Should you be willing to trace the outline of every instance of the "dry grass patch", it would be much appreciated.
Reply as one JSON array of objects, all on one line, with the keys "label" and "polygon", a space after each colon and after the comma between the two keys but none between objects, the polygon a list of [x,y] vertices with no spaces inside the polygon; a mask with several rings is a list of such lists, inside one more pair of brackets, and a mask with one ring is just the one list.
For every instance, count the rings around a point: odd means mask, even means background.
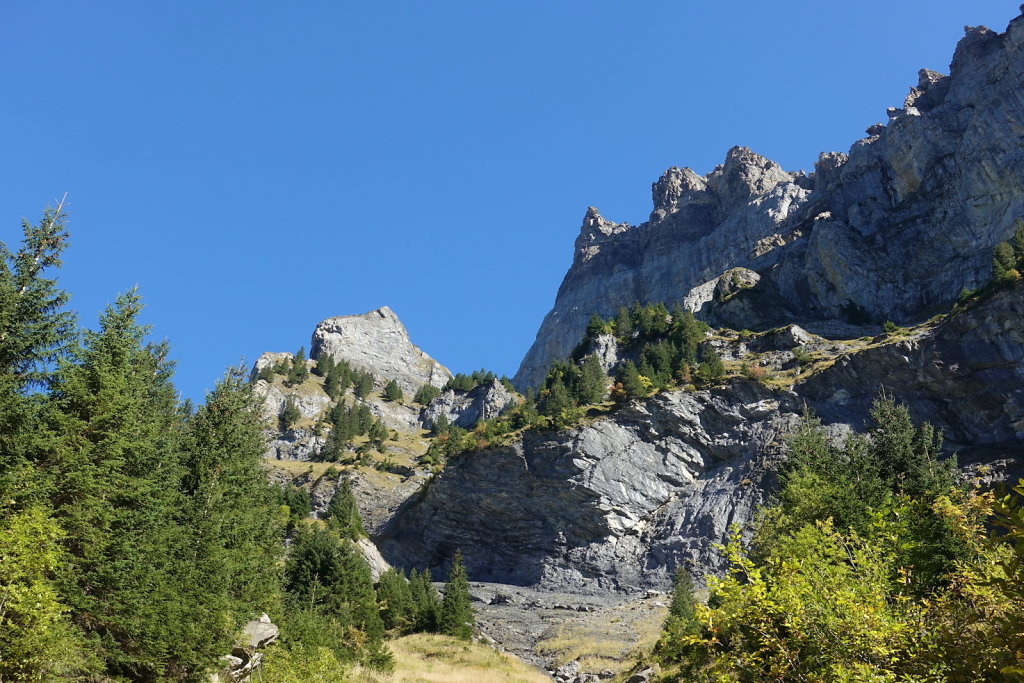
[{"label": "dry grass patch", "polygon": [[390,641],[388,645],[395,655],[396,668],[393,674],[385,675],[358,667],[352,671],[351,680],[364,683],[548,683],[550,678],[510,655],[498,652],[483,644],[466,642],[446,636],[430,634],[417,634]]}]

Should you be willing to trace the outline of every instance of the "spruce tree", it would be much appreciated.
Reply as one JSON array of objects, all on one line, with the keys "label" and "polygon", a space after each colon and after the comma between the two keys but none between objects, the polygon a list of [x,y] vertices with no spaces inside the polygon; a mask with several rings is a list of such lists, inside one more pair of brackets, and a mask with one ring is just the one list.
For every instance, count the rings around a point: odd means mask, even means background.
[{"label": "spruce tree", "polygon": [[461,550],[456,550],[449,572],[448,581],[445,586],[443,599],[441,603],[439,622],[440,632],[449,635],[468,641],[472,636],[472,630],[475,624],[475,617],[471,606],[468,580],[463,561]]},{"label": "spruce tree", "polygon": [[[276,522],[276,496],[261,465],[265,442],[260,425],[259,400],[238,369],[229,371],[188,423],[183,490],[187,497],[185,521],[190,531],[189,554],[181,560],[192,576],[184,584],[194,592],[193,604],[203,606],[182,618],[192,619],[199,637],[193,645],[195,662],[212,661],[221,653],[230,651],[232,634],[248,620],[269,609],[280,584],[278,564],[281,531]],[[187,639],[183,638],[173,655],[182,659]],[[224,624],[233,624],[234,628],[225,630]]]},{"label": "spruce tree", "polygon": [[645,397],[648,393],[649,389],[648,385],[644,382],[635,364],[631,361],[627,361],[623,366],[618,375],[618,380],[621,385],[623,393],[627,399],[631,399]]},{"label": "spruce tree", "polygon": [[23,238],[19,249],[13,252],[0,241],[0,499],[9,501],[29,495],[40,483],[30,464],[41,447],[39,442],[41,414],[46,404],[45,397],[31,391],[52,383],[55,361],[71,352],[77,335],[75,316],[63,309],[70,297],[58,287],[51,272],[61,266],[61,254],[67,245],[66,216],[61,203],[56,208],[46,209],[38,226],[22,221]]},{"label": "spruce tree", "polygon": [[696,616],[692,579],[687,571],[681,567],[677,567],[674,577],[672,599],[669,610],[669,615],[663,627],[662,635],[655,647],[655,654],[663,662],[679,661],[687,651],[685,640],[687,636],[695,635],[700,632],[700,626]]},{"label": "spruce tree", "polygon": [[179,646],[179,630],[188,630],[191,624],[178,619],[200,605],[182,605],[181,558],[186,542],[179,521],[184,503],[179,487],[183,475],[178,451],[183,424],[176,408],[166,344],[145,344],[148,328],[137,323],[142,306],[139,295],[131,290],[103,313],[98,332],[88,332],[76,363],[63,365],[55,389],[54,431],[57,437],[52,465],[60,485],[54,491],[55,515],[66,532],[64,543],[71,560],[61,573],[62,591],[77,624],[87,634],[110,674],[136,680],[152,680],[165,674],[172,654]]},{"label": "spruce tree", "polygon": [[343,538],[354,540],[367,537],[355,497],[348,479],[343,479],[340,485],[327,508],[325,518],[328,522],[329,527],[334,530]]},{"label": "spruce tree", "polygon": [[401,402],[404,398],[402,390],[396,380],[391,380],[385,387],[382,395],[384,400],[394,402]]},{"label": "spruce tree", "polygon": [[284,404],[279,415],[279,427],[281,431],[285,431],[290,430],[301,417],[301,413],[299,408],[292,396],[287,396]]},{"label": "spruce tree", "polygon": [[576,400],[581,404],[596,404],[601,402],[604,398],[607,386],[607,378],[596,354],[590,354],[585,359],[581,368]]},{"label": "spruce tree", "polygon": [[402,633],[410,633],[415,625],[416,607],[413,598],[411,584],[403,574],[393,568],[389,568],[380,577],[377,587],[377,597],[381,616],[385,629]]},{"label": "spruce tree", "polygon": [[441,601],[432,583],[429,571],[425,570],[419,575],[415,569],[411,570],[409,580],[412,597],[415,608],[414,630],[418,632],[437,632],[439,628]]}]

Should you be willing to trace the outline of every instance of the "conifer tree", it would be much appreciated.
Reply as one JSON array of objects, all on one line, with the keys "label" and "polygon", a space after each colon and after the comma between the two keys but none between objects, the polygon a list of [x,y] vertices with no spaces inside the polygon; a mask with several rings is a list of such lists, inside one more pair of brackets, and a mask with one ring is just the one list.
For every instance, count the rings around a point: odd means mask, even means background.
[{"label": "conifer tree", "polygon": [[641,376],[635,364],[631,361],[627,361],[623,366],[619,373],[618,380],[621,385],[624,396],[629,399],[645,397],[650,389]]},{"label": "conifer tree", "polygon": [[309,373],[305,355],[305,350],[302,346],[292,359],[285,385],[291,387],[302,383],[308,378]]},{"label": "conifer tree", "polygon": [[329,527],[336,531],[341,537],[353,540],[365,538],[366,534],[358,507],[348,479],[343,479],[326,511],[325,517],[328,521]]},{"label": "conifer tree", "polygon": [[580,404],[596,404],[602,401],[606,392],[607,384],[607,378],[596,354],[589,354],[584,361],[580,373],[579,386],[576,398]]},{"label": "conifer tree", "polygon": [[413,598],[411,583],[398,571],[393,568],[388,568],[380,577],[377,588],[377,597],[381,616],[385,629],[402,633],[410,633],[414,627],[416,607]]},{"label": "conifer tree", "polygon": [[374,383],[373,377],[370,373],[360,372],[353,376],[354,393],[357,398],[364,398],[370,394],[373,389]]},{"label": "conifer tree", "polygon": [[171,653],[178,647],[176,630],[187,626],[175,618],[200,606],[182,606],[180,566],[174,560],[182,555],[185,535],[177,521],[184,506],[179,487],[182,471],[178,450],[182,424],[176,408],[166,344],[144,344],[147,328],[137,321],[142,306],[138,293],[131,290],[103,313],[98,332],[87,332],[77,363],[63,365],[55,389],[54,429],[58,438],[52,464],[61,485],[54,490],[55,514],[66,532],[64,543],[71,560],[61,573],[62,591],[76,622],[85,632],[112,675],[147,681],[164,675]]},{"label": "conifer tree", "polygon": [[22,498],[40,483],[28,462],[37,456],[40,413],[45,403],[45,398],[30,391],[50,384],[53,377],[53,362],[70,352],[76,338],[75,317],[64,309],[69,295],[58,288],[51,272],[61,266],[61,255],[67,244],[66,217],[62,203],[45,211],[38,225],[22,221],[23,239],[20,247],[15,253],[0,241],[0,499]]},{"label": "conifer tree", "polygon": [[441,632],[461,639],[468,640],[472,637],[472,630],[475,624],[475,617],[471,606],[468,580],[463,561],[461,550],[456,550],[450,567],[448,581],[445,586],[443,599],[441,603],[439,619],[439,627]]},{"label": "conifer tree", "polygon": [[301,414],[299,407],[292,396],[287,396],[279,417],[279,427],[283,432],[291,429],[300,418]]},{"label": "conifer tree", "polygon": [[436,632],[439,627],[440,609],[441,601],[431,581],[430,573],[426,570],[418,574],[414,567],[410,572],[409,583],[415,609],[414,630],[418,632]]},{"label": "conifer tree", "polygon": [[382,395],[384,400],[394,402],[401,402],[404,398],[402,390],[396,380],[391,380],[385,387]]},{"label": "conifer tree", "polygon": [[429,384],[425,384],[420,387],[413,399],[418,404],[425,406],[431,402],[436,396],[440,394],[440,389],[437,387]]},{"label": "conifer tree", "polygon": [[[202,608],[182,618],[194,620],[200,639],[195,645],[195,659],[200,662],[214,660],[219,654],[230,650],[232,633],[248,620],[269,609],[280,584],[278,565],[281,530],[275,521],[276,497],[261,465],[265,443],[260,424],[259,400],[238,368],[226,374],[188,423],[183,490],[187,497],[185,520],[190,532],[189,555],[181,560],[192,576],[184,582],[195,591],[195,604],[201,604]],[[184,642],[173,653],[182,658]],[[224,629],[224,623],[232,623],[235,629]]]}]

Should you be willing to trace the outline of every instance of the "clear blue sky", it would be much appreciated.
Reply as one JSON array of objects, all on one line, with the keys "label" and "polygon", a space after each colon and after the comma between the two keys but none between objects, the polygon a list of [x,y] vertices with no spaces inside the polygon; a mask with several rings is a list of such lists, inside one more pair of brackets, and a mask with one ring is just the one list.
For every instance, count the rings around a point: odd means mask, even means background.
[{"label": "clear blue sky", "polygon": [[175,2],[5,0],[0,9],[0,156],[0,239],[16,242],[22,216],[35,220],[46,203],[68,192],[73,240],[61,279],[87,325],[116,294],[138,283],[148,304],[144,318],[173,345],[182,393],[199,400],[226,366],[270,350],[294,350],[305,344],[319,319],[390,305],[405,323],[415,343],[456,372],[482,367],[512,376],[555,296],[586,206],[595,204],[608,219],[640,223],[650,212],[650,183],[672,164],[709,172],[732,145],[745,145],[793,170],[811,168],[819,151],[844,150],[890,107],[899,105],[921,66],[945,71],[964,23],[1004,30],[1019,2],[758,2],[616,1],[402,2],[179,0]]}]

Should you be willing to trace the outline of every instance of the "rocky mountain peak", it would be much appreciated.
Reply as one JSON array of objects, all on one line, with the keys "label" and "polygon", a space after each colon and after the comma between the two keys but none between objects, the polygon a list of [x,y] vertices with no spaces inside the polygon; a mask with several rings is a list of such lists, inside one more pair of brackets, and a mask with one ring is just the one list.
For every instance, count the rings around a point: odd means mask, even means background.
[{"label": "rocky mountain peak", "polygon": [[725,210],[744,205],[759,196],[765,194],[782,182],[793,183],[793,177],[774,162],[744,147],[737,146],[728,151],[724,164],[717,167],[707,176],[707,188],[717,196]]},{"label": "rocky mountain peak", "polygon": [[680,168],[673,166],[666,171],[657,182],[652,184],[652,198],[654,207],[650,219],[652,221],[660,220],[677,211],[684,200],[706,191],[707,185],[706,179],[689,168]]},{"label": "rocky mountain peak", "polygon": [[595,207],[589,206],[585,214],[580,232],[575,243],[574,262],[585,262],[597,254],[600,250],[600,245],[614,236],[629,230],[631,226],[627,223],[616,223],[606,220]]},{"label": "rocky mountain peak", "polygon": [[406,394],[413,395],[424,383],[442,387],[452,376],[448,370],[413,344],[404,325],[390,308],[385,306],[364,314],[329,318],[318,324],[312,336],[310,357],[317,360],[325,352],[337,361],[345,360],[354,368],[372,373],[381,382],[395,380]]}]

